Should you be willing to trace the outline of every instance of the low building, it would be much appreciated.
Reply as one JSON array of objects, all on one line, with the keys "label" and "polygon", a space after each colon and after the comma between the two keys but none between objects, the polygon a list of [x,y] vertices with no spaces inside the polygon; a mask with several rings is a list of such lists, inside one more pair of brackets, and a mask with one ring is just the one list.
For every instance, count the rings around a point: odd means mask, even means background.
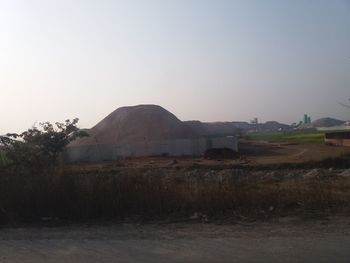
[{"label": "low building", "polygon": [[330,145],[339,146],[346,146],[350,147],[350,131],[342,131],[340,132],[329,132],[325,133],[325,143]]}]

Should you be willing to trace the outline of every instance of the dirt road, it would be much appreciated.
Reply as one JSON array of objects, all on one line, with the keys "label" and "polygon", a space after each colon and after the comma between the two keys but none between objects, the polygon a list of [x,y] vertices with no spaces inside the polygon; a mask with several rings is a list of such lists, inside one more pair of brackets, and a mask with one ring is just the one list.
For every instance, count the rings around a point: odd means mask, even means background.
[{"label": "dirt road", "polygon": [[0,262],[36,262],[63,262],[67,263],[86,262],[350,262],[350,220],[346,218],[334,218],[330,220],[301,222],[288,219],[282,222],[227,225],[207,224],[184,224],[122,225],[46,228],[27,228],[5,229],[0,230]]}]

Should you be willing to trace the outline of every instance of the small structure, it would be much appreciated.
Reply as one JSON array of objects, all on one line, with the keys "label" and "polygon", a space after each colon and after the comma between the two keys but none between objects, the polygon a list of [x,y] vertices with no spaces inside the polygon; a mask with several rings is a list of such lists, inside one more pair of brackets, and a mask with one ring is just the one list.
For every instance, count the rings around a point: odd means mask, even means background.
[{"label": "small structure", "polygon": [[311,124],[311,117],[306,114],[304,114],[303,123],[303,124],[308,125],[306,124]]},{"label": "small structure", "polygon": [[330,145],[339,146],[346,146],[350,147],[350,131],[342,131],[340,132],[329,132],[325,133],[325,143]]}]

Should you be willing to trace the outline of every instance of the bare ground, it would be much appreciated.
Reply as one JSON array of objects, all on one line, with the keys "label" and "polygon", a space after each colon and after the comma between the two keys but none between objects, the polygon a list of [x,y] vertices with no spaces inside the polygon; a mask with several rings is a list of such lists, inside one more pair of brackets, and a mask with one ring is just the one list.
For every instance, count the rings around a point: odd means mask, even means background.
[{"label": "bare ground", "polygon": [[339,147],[327,145],[319,142],[287,142],[279,141],[275,142],[261,141],[255,141],[251,142],[247,141],[240,144],[242,153],[252,165],[257,164],[257,165],[264,164],[295,163],[315,161],[321,161],[328,158],[335,158],[345,154],[350,153],[350,147]]},{"label": "bare ground", "polygon": [[330,219],[316,220],[303,220],[291,218],[280,219],[274,222],[223,224],[178,223],[170,224],[149,224],[145,225],[125,224],[98,226],[75,226],[50,228],[46,227],[5,228],[0,230],[0,262],[64,262],[69,263],[78,262],[350,262],[350,219],[346,217],[334,217]]},{"label": "bare ground", "polygon": [[148,168],[167,168],[171,167],[182,168],[207,167],[233,167],[237,165],[243,166],[246,165],[252,166],[265,165],[271,165],[285,163],[289,163],[293,164],[314,161],[321,161],[328,158],[336,158],[350,153],[350,147],[338,147],[326,145],[318,142],[291,142],[245,141],[241,141],[239,145],[239,157],[232,159],[213,159],[177,157],[156,157],[134,158],[129,158],[119,161],[96,163],[82,163],[69,166],[69,170],[74,172],[99,171],[105,171],[122,168]]}]

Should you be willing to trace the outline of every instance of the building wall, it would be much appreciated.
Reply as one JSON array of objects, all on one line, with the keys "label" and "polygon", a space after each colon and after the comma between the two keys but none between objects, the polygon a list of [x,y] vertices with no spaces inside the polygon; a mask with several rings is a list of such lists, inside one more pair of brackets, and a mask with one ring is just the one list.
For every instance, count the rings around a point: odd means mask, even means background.
[{"label": "building wall", "polygon": [[349,146],[350,148],[350,132],[348,131],[344,131],[340,132],[331,132],[325,133],[325,143],[332,145],[339,146]]},{"label": "building wall", "polygon": [[105,145],[101,144],[71,147],[67,147],[65,154],[65,159],[71,162],[92,162],[116,160],[125,157],[132,157],[155,156],[165,155],[170,156],[200,156],[204,154],[206,150],[213,148],[228,148],[238,152],[238,143],[236,137],[232,136],[233,137],[211,138],[185,139],[170,140],[146,142],[120,145]]}]

